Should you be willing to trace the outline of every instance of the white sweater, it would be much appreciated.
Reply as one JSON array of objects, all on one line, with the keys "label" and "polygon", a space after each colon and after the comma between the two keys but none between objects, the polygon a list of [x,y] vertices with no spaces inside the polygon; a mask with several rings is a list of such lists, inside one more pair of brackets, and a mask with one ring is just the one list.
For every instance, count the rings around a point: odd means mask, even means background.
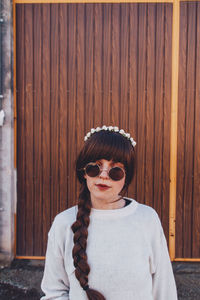
[{"label": "white sweater", "polygon": [[[130,204],[121,209],[105,210],[92,209],[90,217],[90,221],[87,247],[88,262],[91,270],[89,274],[89,286],[101,292],[107,300],[177,300],[177,293],[171,264],[168,253],[167,246],[160,221],[155,210],[145,205],[140,204],[133,200]],[[57,215],[54,221],[49,233],[44,276],[42,282],[42,289],[46,295],[40,299],[44,300],[51,299],[68,300],[88,300],[87,296],[75,276],[72,256],[73,240],[73,233],[71,229],[72,224],[76,219],[77,205]]]}]

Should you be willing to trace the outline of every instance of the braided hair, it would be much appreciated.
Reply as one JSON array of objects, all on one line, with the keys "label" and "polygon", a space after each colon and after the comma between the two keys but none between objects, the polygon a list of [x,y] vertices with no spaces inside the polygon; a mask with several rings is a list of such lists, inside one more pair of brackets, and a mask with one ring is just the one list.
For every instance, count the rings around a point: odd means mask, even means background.
[{"label": "braided hair", "polygon": [[117,132],[104,131],[100,131],[95,133],[85,142],[84,146],[79,155],[76,162],[76,173],[81,185],[78,201],[78,210],[76,220],[71,227],[74,234],[74,245],[72,253],[75,269],[75,275],[81,286],[85,291],[89,300],[105,300],[105,297],[99,292],[89,287],[88,278],[90,267],[88,263],[86,250],[87,246],[88,228],[90,221],[90,215],[92,204],[91,205],[90,193],[87,187],[86,179],[84,177],[84,172],[83,170],[87,163],[96,161],[102,159],[111,160],[114,162],[121,162],[124,166],[126,173],[125,184],[121,193],[125,193],[134,175],[134,150],[129,140],[128,140]]}]

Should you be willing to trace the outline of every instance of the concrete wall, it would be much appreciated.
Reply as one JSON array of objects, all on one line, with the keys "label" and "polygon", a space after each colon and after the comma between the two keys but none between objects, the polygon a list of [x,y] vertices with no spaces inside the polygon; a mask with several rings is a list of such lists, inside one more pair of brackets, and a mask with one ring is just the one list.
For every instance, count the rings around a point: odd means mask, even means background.
[{"label": "concrete wall", "polygon": [[3,73],[3,99],[0,107],[5,111],[5,118],[4,125],[0,129],[0,266],[9,264],[13,257],[14,253],[14,218],[16,203],[16,178],[14,166],[14,123],[13,100],[13,60],[13,29],[12,21],[13,23],[12,10],[12,0],[2,0],[2,7],[1,16],[3,19],[2,27],[3,31],[2,39]]}]

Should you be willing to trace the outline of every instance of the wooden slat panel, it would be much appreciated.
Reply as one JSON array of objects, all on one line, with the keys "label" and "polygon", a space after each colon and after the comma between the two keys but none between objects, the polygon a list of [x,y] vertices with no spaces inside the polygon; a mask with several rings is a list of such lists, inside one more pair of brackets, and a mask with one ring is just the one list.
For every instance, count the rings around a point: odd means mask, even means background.
[{"label": "wooden slat panel", "polygon": [[[129,44],[130,52],[129,78],[129,123],[128,125],[129,131],[132,137],[137,141],[138,141],[137,132],[137,124],[138,126],[137,117],[137,73],[138,67],[137,69],[138,63],[138,4],[131,4],[130,7],[130,39]],[[136,199],[137,183],[137,178],[136,173],[132,184],[130,185],[129,190],[129,194]],[[135,166],[135,170],[136,168],[138,166]],[[136,146],[136,150],[137,152],[137,148]]]},{"label": "wooden slat panel", "polygon": [[26,198],[25,190],[26,192],[25,183],[25,138],[25,125],[24,121],[25,117],[25,93],[24,95],[25,87],[25,79],[24,52],[24,5],[20,6],[20,8],[17,4],[16,9],[16,24],[17,32],[21,39],[16,39],[17,43],[16,45],[17,59],[17,66],[16,64],[17,72],[17,83],[17,114],[18,118],[17,133],[17,166],[18,172],[17,189],[18,193],[17,206],[17,247],[16,252],[20,253],[21,250],[25,254],[25,245],[26,241],[25,238],[25,234],[26,226],[23,225],[26,224]]},{"label": "wooden slat panel", "polygon": [[86,108],[85,112],[86,122],[86,132],[87,132],[93,127],[94,117],[94,111],[93,96],[94,88],[93,83],[94,59],[94,8],[94,4],[86,4],[85,7],[86,7],[85,16],[85,90],[85,100]]},{"label": "wooden slat panel", "polygon": [[111,116],[111,124],[115,126],[119,126],[119,118],[120,110],[119,112],[120,99],[119,95],[120,77],[120,51],[119,47],[120,43],[120,4],[116,4],[112,6],[112,63],[111,78],[112,94],[111,105],[112,109]]},{"label": "wooden slat panel", "polygon": [[[77,148],[76,147],[76,77],[76,54],[77,50],[76,45],[76,17],[77,19],[76,11],[77,5],[69,4],[68,8],[69,28],[69,38],[70,44],[68,56],[68,82],[69,92],[68,101],[69,105],[68,120],[68,162],[69,170],[68,201],[68,205],[71,206],[74,204],[74,195],[76,188],[75,170],[74,165],[76,157]],[[78,127],[77,130],[81,130]]]},{"label": "wooden slat panel", "polygon": [[[83,141],[86,130],[85,125],[85,58],[85,42],[84,44],[85,38],[85,6],[81,4],[78,4],[77,7],[77,108],[76,106],[77,114],[77,151],[79,152],[82,146]],[[79,185],[76,190],[76,195],[75,200],[77,201],[79,190]],[[97,117],[101,114],[97,113],[94,115]],[[97,102],[97,106],[101,104]],[[99,111],[99,109],[96,110]]]},{"label": "wooden slat panel", "polygon": [[196,11],[197,15],[196,28],[196,74],[195,105],[195,115],[194,122],[195,120],[194,127],[195,125],[194,134],[194,183],[193,206],[193,221],[192,242],[193,240],[192,249],[192,257],[200,257],[200,238],[199,240],[200,234],[200,207],[199,203],[200,189],[200,137],[199,139],[200,133],[200,122],[199,118],[200,114],[200,61],[200,4],[198,1]]},{"label": "wooden slat panel", "polygon": [[156,73],[155,75],[156,57],[156,37],[155,33],[156,29],[156,22],[152,22],[152,20],[156,20],[156,5],[148,5],[147,36],[147,92],[146,115],[146,156],[145,158],[147,167],[145,174],[145,203],[152,206],[154,198],[154,183],[153,185],[154,179],[154,155],[155,151],[154,149],[155,145],[154,140],[154,123],[155,113],[154,109],[155,91],[155,81]]},{"label": "wooden slat panel", "polygon": [[163,55],[164,51],[164,5],[158,3],[156,13],[156,48],[155,71],[155,118],[154,137],[156,152],[154,158],[154,206],[161,217],[162,215],[162,173],[163,161],[162,163],[163,155],[163,93],[163,86],[164,64],[164,59]]},{"label": "wooden slat panel", "polygon": [[102,81],[102,58],[103,46],[102,48],[103,43],[102,38],[103,38],[102,17],[103,19],[102,9],[102,5],[100,4],[95,4],[94,13],[94,44],[94,127],[100,126],[103,122],[102,109],[103,97],[102,88],[103,90]]},{"label": "wooden slat panel", "polygon": [[33,218],[34,210],[34,192],[33,169],[33,148],[34,144],[33,137],[33,79],[33,6],[28,4],[25,8],[25,58],[24,56],[25,64],[25,133],[26,141],[25,156],[26,176],[25,174],[26,182],[26,231],[25,235],[26,245],[25,254],[27,255],[31,252],[33,252],[33,242],[34,244],[33,235],[33,228],[34,222]]},{"label": "wooden slat panel", "polygon": [[[199,128],[197,124],[199,123],[198,106],[199,96],[198,92],[199,86],[198,70],[199,66],[199,59],[197,50],[199,41],[198,30],[197,24],[199,24],[199,16],[197,13],[197,2],[191,3],[181,3],[181,12],[180,51],[179,86],[179,109],[178,132],[178,153],[177,192],[177,227],[176,256],[191,258],[199,257],[200,247],[197,236],[199,228],[199,204],[197,200],[199,197],[199,177],[198,171],[199,167],[199,161],[197,153],[199,149],[197,138],[199,135]],[[180,235],[181,228],[182,231]]]},{"label": "wooden slat panel", "polygon": [[183,243],[184,229],[182,221],[183,209],[183,196],[184,174],[184,165],[185,149],[184,145],[185,127],[185,109],[186,87],[186,80],[185,76],[186,72],[186,38],[187,26],[185,26],[185,22],[187,14],[187,4],[183,3],[185,4],[181,4],[180,17],[180,26],[181,30],[180,35],[180,43],[179,50],[180,48],[179,61],[181,62],[179,65],[179,91],[178,114],[178,143],[177,166],[177,195],[176,224],[177,224],[176,229],[176,257],[183,257]]},{"label": "wooden slat panel", "polygon": [[[104,123],[119,126],[130,132],[137,142],[137,173],[134,181],[129,190],[129,195],[135,198],[140,202],[155,205],[157,210],[164,220],[165,232],[167,232],[168,212],[165,211],[168,206],[169,184],[169,148],[171,55],[171,34],[172,6],[153,4],[132,4],[52,4],[36,6],[30,5],[34,10],[34,18],[29,14],[29,37],[24,36],[29,42],[31,35],[33,40],[29,45],[33,49],[26,48],[30,53],[29,58],[34,59],[34,68],[25,61],[27,70],[31,71],[29,75],[30,82],[32,73],[32,94],[34,83],[35,94],[29,101],[32,105],[32,123],[34,131],[30,136],[24,135],[23,146],[27,153],[27,143],[31,142],[28,149],[32,148],[32,155],[37,159],[33,162],[35,179],[34,196],[34,209],[31,218],[35,217],[28,230],[36,233],[43,223],[40,239],[35,242],[35,251],[30,239],[26,241],[27,250],[19,247],[18,255],[45,255],[47,232],[54,217],[58,212],[74,204],[78,195],[78,186],[75,177],[74,164],[77,153],[82,146],[85,133],[92,127],[100,126]],[[22,192],[26,196],[26,190],[19,184],[18,195]],[[25,175],[19,171],[19,178],[23,179]],[[18,73],[23,80],[23,69]],[[19,166],[23,159],[24,155],[19,157]],[[29,208],[33,203],[30,197]],[[23,37],[17,36],[23,43]],[[37,20],[36,15],[42,19]],[[24,112],[19,110],[19,115]],[[39,198],[35,197],[40,192]],[[25,115],[25,121],[29,116]],[[20,89],[24,86],[19,84]],[[35,239],[39,238],[34,234]]]},{"label": "wooden slat panel", "polygon": [[58,77],[60,67],[59,54],[59,42],[60,38],[59,33],[59,6],[56,4],[51,4],[51,24],[54,24],[51,27],[51,40],[50,38],[51,43],[50,48],[51,46],[51,91],[50,95],[51,105],[51,123],[50,127],[51,133],[51,219],[59,212],[59,128],[60,106],[59,101],[60,103],[59,92],[59,75]]},{"label": "wooden slat panel", "polygon": [[163,172],[162,177],[163,175],[162,192],[162,222],[167,240],[168,240],[169,236],[169,189],[170,167],[169,169],[170,163],[170,128],[171,120],[170,116],[171,106],[171,65],[172,55],[171,51],[172,47],[172,6],[166,3],[165,8],[165,31],[164,36],[165,40],[164,59],[164,91],[163,102],[164,100],[163,109]]},{"label": "wooden slat panel", "polygon": [[102,100],[103,104],[102,108],[103,124],[110,124],[111,114],[111,61],[111,4],[103,4],[103,22],[102,26],[103,36],[102,43],[103,41],[102,65],[102,73],[103,79],[102,83],[103,91],[103,96]]},{"label": "wooden slat panel", "polygon": [[146,135],[145,128],[145,121],[146,115],[145,117],[146,101],[146,43],[146,34],[147,26],[146,28],[147,16],[147,4],[138,4],[139,13],[138,42],[138,53],[139,51],[138,60],[138,76],[137,80],[138,84],[137,89],[138,87],[138,109],[137,114],[138,126],[137,131],[138,129],[137,140],[138,144],[137,145],[137,160],[138,164],[137,173],[137,197],[140,202],[143,203],[145,202],[145,184],[144,180],[145,176],[145,144],[146,140],[145,139]]},{"label": "wooden slat panel", "polygon": [[33,247],[33,254],[36,255],[39,253],[42,254],[42,242],[43,244],[42,227],[43,226],[41,217],[42,211],[42,170],[43,172],[42,163],[42,140],[43,136],[42,125],[42,80],[41,67],[42,63],[41,54],[41,32],[42,28],[41,23],[42,22],[41,15],[41,5],[38,4],[33,6],[33,20],[34,24],[33,31],[33,46],[34,52],[33,56],[34,62],[34,79],[33,108],[33,128],[34,134],[33,138],[34,142],[33,148],[34,158],[33,162],[34,194],[34,214],[33,225],[34,223],[33,232],[33,238],[34,242]]},{"label": "wooden slat panel", "polygon": [[123,128],[128,128],[129,122],[129,101],[128,86],[129,82],[128,78],[129,74],[129,42],[129,32],[130,28],[129,21],[130,18],[129,13],[129,5],[127,4],[121,4],[121,10],[120,25],[121,29],[120,36],[121,41],[120,44],[120,59],[121,63],[120,68],[121,77],[120,94],[120,126]]},{"label": "wooden slat panel", "polygon": [[60,6],[59,10],[60,28],[60,38],[59,42],[60,52],[60,60],[59,77],[60,99],[60,121],[59,119],[60,127],[60,135],[59,139],[60,157],[59,165],[60,175],[60,182],[59,180],[60,188],[60,205],[59,210],[61,211],[65,209],[67,205],[68,197],[68,186],[69,182],[68,177],[68,164],[67,155],[68,151],[66,142],[68,137],[68,110],[69,112],[68,105],[68,95],[67,91],[68,89],[67,80],[68,60],[67,62],[68,54],[68,8],[65,4],[65,6]]},{"label": "wooden slat panel", "polygon": [[51,221],[51,159],[51,151],[50,147],[51,139],[51,133],[50,128],[51,120],[50,115],[51,109],[50,82],[51,84],[50,73],[50,61],[51,63],[50,54],[51,50],[50,45],[50,6],[51,5],[47,4],[42,6],[42,79],[43,77],[42,86],[42,138],[42,158],[43,180],[43,187],[42,191],[43,201],[42,224],[43,236],[43,249],[41,255],[45,255],[44,254],[46,250],[47,238],[47,234],[50,227]]}]

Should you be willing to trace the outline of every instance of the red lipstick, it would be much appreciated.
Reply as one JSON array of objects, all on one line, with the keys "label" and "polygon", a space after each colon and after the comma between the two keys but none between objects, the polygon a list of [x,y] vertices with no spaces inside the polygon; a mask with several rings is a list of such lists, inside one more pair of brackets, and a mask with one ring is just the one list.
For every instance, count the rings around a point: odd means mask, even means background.
[{"label": "red lipstick", "polygon": [[104,184],[96,184],[96,185],[99,189],[103,191],[104,190],[106,190],[110,188],[110,187]]}]

